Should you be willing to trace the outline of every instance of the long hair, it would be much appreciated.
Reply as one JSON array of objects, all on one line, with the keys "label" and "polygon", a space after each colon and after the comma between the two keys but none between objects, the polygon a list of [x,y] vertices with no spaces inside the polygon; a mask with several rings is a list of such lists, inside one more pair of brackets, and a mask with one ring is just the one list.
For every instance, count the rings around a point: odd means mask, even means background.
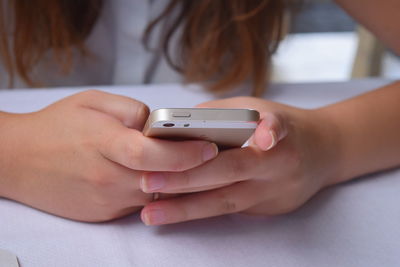
[{"label": "long hair", "polygon": [[[245,81],[250,81],[253,86],[253,93],[258,94],[263,91],[267,83],[271,57],[276,50],[285,30],[283,26],[284,14],[288,7],[287,0],[171,0],[164,10],[148,26],[143,37],[144,44],[148,46],[150,37],[157,25],[162,24],[165,29],[158,37],[166,60],[173,68],[181,73],[187,82],[206,82],[211,91],[227,90]],[[64,72],[68,72],[72,66],[72,49],[77,48],[83,56],[87,55],[85,40],[91,31],[101,11],[103,0],[4,0],[0,5],[0,56],[8,71],[10,82],[18,74],[28,85],[35,86],[37,81],[31,78],[31,71],[44,55],[49,52]],[[172,47],[171,42],[176,37],[176,45]]]}]

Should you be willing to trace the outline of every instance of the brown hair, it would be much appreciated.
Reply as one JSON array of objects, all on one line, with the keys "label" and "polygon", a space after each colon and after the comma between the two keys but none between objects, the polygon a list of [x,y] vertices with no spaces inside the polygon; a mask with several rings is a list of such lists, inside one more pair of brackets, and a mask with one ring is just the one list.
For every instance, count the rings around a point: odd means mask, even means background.
[{"label": "brown hair", "polygon": [[[148,46],[148,42],[155,27],[160,24],[164,27],[159,39],[164,55],[171,66],[183,74],[187,82],[199,82],[210,81],[209,89],[217,91],[229,89],[248,79],[253,83],[253,93],[258,94],[264,90],[267,80],[271,56],[276,50],[284,32],[283,25],[284,12],[288,5],[285,0],[171,0],[162,13],[148,26],[144,36],[144,43]],[[15,0],[6,2],[8,7],[0,3],[0,54],[12,80],[16,73],[29,85],[35,86],[35,82],[30,75],[33,68],[45,53],[50,52],[65,72],[71,68],[72,48],[76,47],[82,54],[86,54],[84,43],[101,11],[103,0],[37,0],[33,2],[28,0]],[[171,55],[171,40],[177,34],[176,58]],[[7,28],[10,24],[5,21],[6,10],[11,11],[10,15],[14,24],[12,29]],[[8,39],[11,30],[13,37],[13,43]]]}]

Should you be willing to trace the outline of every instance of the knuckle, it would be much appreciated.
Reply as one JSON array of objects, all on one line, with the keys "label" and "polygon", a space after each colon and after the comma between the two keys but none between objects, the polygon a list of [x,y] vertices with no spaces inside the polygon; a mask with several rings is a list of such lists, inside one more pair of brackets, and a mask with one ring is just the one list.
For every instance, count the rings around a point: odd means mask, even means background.
[{"label": "knuckle", "polygon": [[114,180],[109,177],[108,177],[105,175],[99,175],[92,177],[91,181],[90,179],[92,185],[96,186],[94,187],[105,188],[109,188],[115,185]]},{"label": "knuckle", "polygon": [[94,89],[90,89],[80,93],[80,95],[87,97],[88,99],[92,99],[90,98],[95,97],[99,95],[100,94],[102,93],[98,90]]},{"label": "knuckle", "polygon": [[299,168],[300,167],[302,162],[302,158],[301,153],[294,147],[296,146],[290,146],[290,149],[289,147],[286,154],[285,152],[285,158],[284,160],[287,165],[287,166],[291,166],[291,168],[295,170]]},{"label": "knuckle", "polygon": [[80,104],[85,104],[89,102],[98,97],[99,94],[101,94],[101,91],[93,89],[91,89],[79,93],[73,94],[75,95],[70,96],[70,100],[74,103],[79,105]]},{"label": "knuckle", "polygon": [[131,144],[126,145],[126,149],[125,153],[126,157],[126,162],[128,166],[136,167],[137,168],[141,166],[142,166],[143,162],[144,150],[144,146],[142,142],[131,142]]},{"label": "knuckle", "polygon": [[139,119],[143,119],[147,118],[150,112],[149,107],[143,103],[141,102],[137,102],[135,103],[136,113],[136,117]]},{"label": "knuckle", "polygon": [[112,201],[111,199],[107,197],[103,194],[98,193],[93,195],[91,201],[94,205],[96,208],[97,212],[98,212],[103,215],[107,214],[107,213],[112,206],[113,206]]},{"label": "knuckle", "polygon": [[188,172],[184,171],[180,173],[180,177],[181,176],[179,180],[179,183],[182,188],[187,188],[191,186],[192,186],[192,181],[191,177]]},{"label": "knuckle", "polygon": [[219,211],[221,214],[225,214],[234,213],[239,211],[237,203],[225,193],[222,193],[218,195],[219,207]]},{"label": "knuckle", "polygon": [[132,100],[131,106],[132,114],[134,114],[134,116],[129,116],[128,120],[124,123],[130,127],[135,127],[136,124],[138,128],[142,129],[146,120],[149,115],[150,111],[148,107],[148,106],[141,102],[136,101]]},{"label": "knuckle", "polygon": [[247,165],[244,159],[239,157],[231,156],[227,162],[229,162],[227,168],[227,177],[228,179],[233,181],[237,180],[237,178],[243,175],[247,170]]},{"label": "knuckle", "polygon": [[88,168],[87,170],[83,170],[81,173],[81,180],[85,181],[83,182],[87,182],[90,183],[91,182],[93,177],[98,175],[98,171],[94,168]]},{"label": "knuckle", "polygon": [[84,175],[84,179],[92,186],[96,188],[107,188],[113,186],[115,183],[111,176],[99,169],[93,168],[90,170]]},{"label": "knuckle", "polygon": [[88,136],[84,136],[74,145],[80,145],[77,147],[83,149],[86,151],[96,151],[98,146],[99,141],[101,138],[102,137],[96,138],[99,136],[95,136],[91,135],[90,138]]}]

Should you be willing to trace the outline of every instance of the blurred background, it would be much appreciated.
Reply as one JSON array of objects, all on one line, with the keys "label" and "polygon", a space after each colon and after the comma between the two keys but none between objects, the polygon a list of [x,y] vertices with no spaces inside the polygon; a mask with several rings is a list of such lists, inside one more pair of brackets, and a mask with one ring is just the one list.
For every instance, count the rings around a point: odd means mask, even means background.
[{"label": "blurred background", "polygon": [[299,13],[294,16],[289,23],[291,24],[290,33],[283,42],[274,58],[272,80],[278,82],[296,82],[343,81],[351,78],[382,77],[394,79],[400,79],[400,58],[389,51],[368,31],[361,27],[338,6],[331,0],[305,0]]}]

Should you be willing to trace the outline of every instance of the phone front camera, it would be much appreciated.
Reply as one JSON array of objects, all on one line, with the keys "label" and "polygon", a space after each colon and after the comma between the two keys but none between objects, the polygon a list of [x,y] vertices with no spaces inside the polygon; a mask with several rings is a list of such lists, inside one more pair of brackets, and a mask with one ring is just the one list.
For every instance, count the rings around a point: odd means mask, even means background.
[{"label": "phone front camera", "polygon": [[166,127],[173,127],[176,125],[173,123],[164,123],[163,126]]}]

